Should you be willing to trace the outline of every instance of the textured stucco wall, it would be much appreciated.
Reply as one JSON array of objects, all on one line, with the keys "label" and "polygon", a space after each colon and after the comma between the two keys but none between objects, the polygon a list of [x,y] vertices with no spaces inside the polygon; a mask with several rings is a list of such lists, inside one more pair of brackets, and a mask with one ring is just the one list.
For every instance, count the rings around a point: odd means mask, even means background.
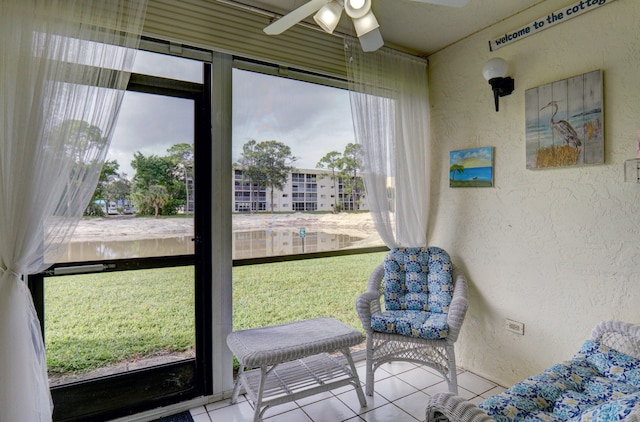
[{"label": "textured stucco wall", "polygon": [[[636,130],[640,128],[640,0],[619,0],[493,52],[488,52],[487,41],[574,2],[567,0],[547,0],[429,57],[433,144],[432,153],[433,180],[430,222],[430,244],[446,248],[469,275],[471,304],[456,351],[459,365],[507,386],[573,354],[599,320],[612,319],[640,322],[640,185],[623,182],[623,160],[635,157]],[[597,69],[604,71],[605,133],[605,164],[587,167],[530,171],[525,169],[524,90]],[[495,184],[494,188],[454,189],[448,187],[449,150],[485,146],[495,146]],[[511,96],[501,98],[499,114],[494,111],[491,88],[481,75],[485,62],[495,56],[508,60],[516,88]],[[526,323],[524,337],[505,330],[505,317]]]}]

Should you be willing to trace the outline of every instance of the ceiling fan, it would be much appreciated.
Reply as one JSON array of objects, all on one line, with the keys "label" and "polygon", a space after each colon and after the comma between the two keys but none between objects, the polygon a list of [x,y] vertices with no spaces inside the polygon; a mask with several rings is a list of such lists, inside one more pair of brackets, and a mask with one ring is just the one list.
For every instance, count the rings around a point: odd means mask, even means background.
[{"label": "ceiling fan", "polygon": [[[371,0],[309,0],[308,2],[265,27],[264,32],[269,35],[275,35],[280,34],[315,12],[314,20],[325,32],[332,33],[339,22],[343,8],[352,20],[363,51],[374,51],[383,46],[384,42],[379,30],[379,25],[376,18],[371,10]],[[456,7],[464,7],[470,0],[407,0],[411,1]]]}]

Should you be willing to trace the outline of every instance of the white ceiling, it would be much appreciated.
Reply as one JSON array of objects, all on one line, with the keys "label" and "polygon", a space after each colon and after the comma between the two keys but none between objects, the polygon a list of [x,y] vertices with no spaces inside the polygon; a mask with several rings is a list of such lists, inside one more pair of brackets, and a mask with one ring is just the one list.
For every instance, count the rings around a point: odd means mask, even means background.
[{"label": "white ceiling", "polygon": [[[463,9],[417,2],[409,0],[372,0],[372,7],[380,25],[380,29],[386,45],[403,49],[421,55],[428,55],[495,23],[545,0],[471,0]],[[283,15],[305,3],[308,0],[234,0],[233,3],[240,3]],[[344,12],[337,32],[354,35],[353,26]],[[310,17],[307,21],[315,25]]]}]

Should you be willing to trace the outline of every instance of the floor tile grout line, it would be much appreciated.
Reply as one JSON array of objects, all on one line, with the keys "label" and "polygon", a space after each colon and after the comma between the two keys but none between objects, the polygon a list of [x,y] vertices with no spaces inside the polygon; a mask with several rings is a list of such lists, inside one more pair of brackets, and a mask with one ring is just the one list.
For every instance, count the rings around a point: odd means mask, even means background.
[{"label": "floor tile grout line", "polygon": [[[267,422],[271,418],[286,414],[287,413],[299,410],[310,420],[316,422],[303,407],[311,405],[333,398],[337,398],[339,402],[350,410],[354,415],[344,420],[351,420],[355,418],[360,421],[366,420],[362,415],[390,404],[405,415],[409,416],[413,420],[420,421],[396,403],[401,400],[420,391],[431,398],[434,392],[430,394],[425,391],[443,382],[437,382],[429,386],[422,388],[418,388],[410,382],[405,380],[402,376],[421,367],[415,364],[414,366],[396,373],[392,373],[380,367],[388,376],[382,379],[394,378],[398,381],[416,390],[391,400],[378,392],[379,397],[384,400],[384,404],[370,408],[363,412],[355,411],[343,400],[347,394],[356,394],[354,389],[349,389],[343,390],[339,393],[335,391],[329,391],[331,396],[303,405],[293,401],[295,405],[290,409],[264,418]],[[468,401],[479,400],[484,400],[483,395],[496,388],[505,388],[482,377],[469,372],[469,373],[481,381],[485,381],[490,387],[481,393],[477,393],[461,385],[458,387],[468,393]],[[210,411],[204,406],[204,412],[197,414],[205,413],[209,421],[213,421],[215,412],[230,407],[240,405],[241,401],[246,401],[253,410],[250,400],[246,400],[243,394],[243,399],[233,405],[229,404],[225,406],[217,407]],[[461,370],[458,375],[469,371]],[[365,383],[361,381],[361,385],[365,388]]]}]

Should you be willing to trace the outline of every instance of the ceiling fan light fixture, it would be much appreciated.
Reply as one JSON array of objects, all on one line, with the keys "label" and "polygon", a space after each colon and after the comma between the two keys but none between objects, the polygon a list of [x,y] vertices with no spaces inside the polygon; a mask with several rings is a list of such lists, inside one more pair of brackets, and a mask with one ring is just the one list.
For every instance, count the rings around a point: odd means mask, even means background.
[{"label": "ceiling fan light fixture", "polygon": [[376,18],[373,13],[374,12],[370,12],[363,17],[357,19],[353,19],[353,23],[356,31],[356,34],[359,38],[378,28],[379,28],[379,24]]},{"label": "ceiling fan light fixture", "polygon": [[338,24],[339,23],[343,8],[341,0],[334,0],[324,6],[315,14],[313,18],[318,25],[325,31],[330,34],[334,31]]},{"label": "ceiling fan light fixture", "polygon": [[383,46],[384,42],[379,29],[377,28],[358,38],[362,49],[365,52],[372,52],[377,50]]},{"label": "ceiling fan light fixture", "polygon": [[352,19],[356,19],[361,18],[365,16],[370,12],[371,8],[371,0],[345,0],[344,7],[346,12]]}]

